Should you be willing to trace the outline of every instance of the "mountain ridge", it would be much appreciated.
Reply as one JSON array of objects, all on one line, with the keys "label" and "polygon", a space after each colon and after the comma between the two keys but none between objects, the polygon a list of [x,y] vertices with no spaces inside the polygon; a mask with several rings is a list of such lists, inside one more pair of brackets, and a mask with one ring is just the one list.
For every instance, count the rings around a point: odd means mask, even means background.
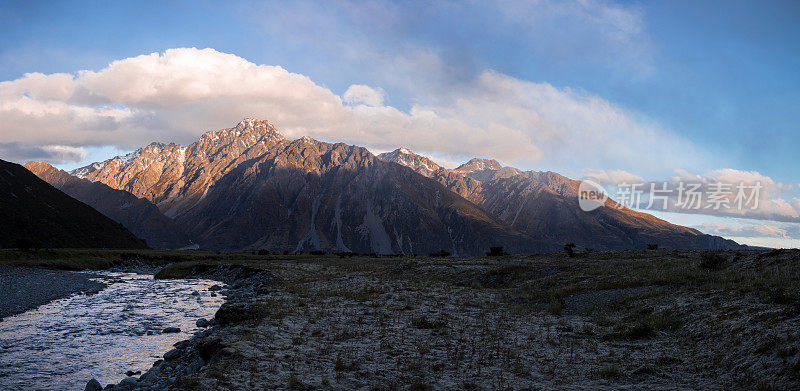
[{"label": "mountain ridge", "polygon": [[306,136],[289,141],[268,121],[247,118],[231,128],[205,132],[197,141],[187,146],[154,143],[125,156],[73,170],[70,174],[148,199],[202,246],[215,249],[325,250],[411,254],[442,250],[457,254],[482,254],[490,245],[503,245],[517,252],[556,251],[567,242],[598,249],[640,248],[652,243],[674,248],[731,248],[739,245],[637,212],[606,207],[590,213],[577,210],[577,182],[553,172],[522,171],[490,159],[472,159],[456,169],[446,169],[429,158],[402,148],[375,156],[365,148],[341,143],[325,143]]}]

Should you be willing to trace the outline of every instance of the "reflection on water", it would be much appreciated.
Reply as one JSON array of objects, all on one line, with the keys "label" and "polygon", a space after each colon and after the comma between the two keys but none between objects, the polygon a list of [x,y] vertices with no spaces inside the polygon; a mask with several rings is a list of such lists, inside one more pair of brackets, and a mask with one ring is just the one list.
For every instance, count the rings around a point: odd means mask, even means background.
[{"label": "reflection on water", "polygon": [[[198,329],[194,324],[198,318],[211,318],[223,301],[223,296],[212,297],[207,288],[217,282],[206,280],[154,280],[152,276],[127,273],[104,273],[104,279],[115,282],[99,293],[91,295],[79,295],[55,301],[25,313],[6,318],[0,322],[0,390],[25,389],[40,390],[82,390],[91,378],[97,378],[101,384],[116,383],[126,377],[126,371],[145,371],[178,341],[190,338]],[[181,333],[161,334],[165,327],[180,327]]]}]

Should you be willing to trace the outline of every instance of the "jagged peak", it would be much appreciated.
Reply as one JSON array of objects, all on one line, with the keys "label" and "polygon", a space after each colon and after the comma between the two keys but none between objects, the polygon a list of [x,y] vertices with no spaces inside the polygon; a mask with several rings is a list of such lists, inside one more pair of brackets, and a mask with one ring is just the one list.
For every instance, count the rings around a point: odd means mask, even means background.
[{"label": "jagged peak", "polygon": [[24,164],[23,166],[30,169],[31,168],[37,168],[42,167],[46,168],[53,167],[52,165],[46,162],[42,162],[31,160]]},{"label": "jagged peak", "polygon": [[403,147],[393,150],[395,151],[383,153],[378,155],[378,158],[406,166],[424,175],[429,176],[435,171],[441,167],[431,159],[425,156],[417,154]]},{"label": "jagged peak", "polygon": [[240,128],[244,129],[249,127],[250,128],[255,128],[259,127],[268,128],[274,128],[273,124],[270,124],[268,120],[263,120],[255,118],[247,117],[242,120],[237,124],[235,128]]},{"label": "jagged peak", "polygon": [[220,139],[226,139],[230,137],[253,136],[259,137],[270,134],[275,137],[284,138],[268,120],[262,120],[248,117],[237,123],[235,127],[206,131],[200,136],[199,140],[209,142],[215,142]]},{"label": "jagged peak", "polygon": [[455,169],[455,171],[466,172],[478,171],[489,170],[499,170],[504,167],[495,159],[474,158]]}]

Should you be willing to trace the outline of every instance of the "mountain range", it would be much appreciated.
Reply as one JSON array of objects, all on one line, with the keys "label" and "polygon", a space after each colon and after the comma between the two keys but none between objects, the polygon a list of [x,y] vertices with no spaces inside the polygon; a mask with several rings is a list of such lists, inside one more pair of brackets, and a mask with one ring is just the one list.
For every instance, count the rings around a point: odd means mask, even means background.
[{"label": "mountain range", "polygon": [[608,204],[589,213],[579,209],[577,199],[578,182],[553,172],[524,171],[502,165],[494,160],[474,159],[455,169],[443,168],[430,159],[402,148],[376,156],[365,148],[341,143],[328,143],[305,137],[289,141],[269,121],[245,119],[232,128],[206,132],[190,146],[154,143],[129,154],[79,168],[68,173],[43,163],[30,162],[25,166],[45,180],[128,227],[154,247],[171,248],[193,245],[206,249],[298,251],[318,250],[389,254],[425,254],[442,250],[459,255],[483,254],[490,246],[502,246],[509,252],[525,253],[558,251],[568,241],[582,247],[597,249],[642,248],[651,243],[668,248],[739,248],[735,242],[663,221],[650,215]]}]

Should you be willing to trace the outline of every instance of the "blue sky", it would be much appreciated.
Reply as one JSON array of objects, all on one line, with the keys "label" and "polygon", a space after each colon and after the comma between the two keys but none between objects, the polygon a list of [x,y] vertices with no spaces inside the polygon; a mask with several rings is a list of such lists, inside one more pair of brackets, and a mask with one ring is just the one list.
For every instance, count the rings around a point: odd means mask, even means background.
[{"label": "blue sky", "polygon": [[[369,86],[379,93],[382,116],[414,117],[403,128],[367,122],[385,131],[361,139],[356,133],[304,123],[291,116],[279,123],[291,136],[303,131],[324,140],[354,142],[381,152],[399,143],[453,164],[475,155],[491,156],[520,168],[558,171],[574,177],[582,177],[586,169],[621,170],[652,180],[662,180],[681,168],[700,175],[723,168],[760,173],[785,187],[800,186],[800,124],[800,3],[720,1],[619,2],[588,0],[579,2],[517,1],[483,2],[225,2],[0,2],[0,81],[20,81],[27,73],[67,73],[77,81],[82,70],[101,72],[113,62],[176,48],[210,48],[254,64],[275,65],[310,79],[315,94],[343,97],[352,85]],[[82,107],[133,110],[137,123],[121,125],[118,136],[77,136],[82,130],[64,125],[55,144],[45,146],[54,134],[29,135],[22,120],[1,128],[0,151],[32,159],[41,146],[46,153],[69,151],[52,159],[61,167],[70,168],[132,149],[152,139],[188,143],[203,130],[231,126],[247,115],[278,117],[279,107],[223,110],[194,132],[164,124],[194,113],[187,107],[180,117],[163,114],[170,106],[157,96],[152,102],[113,100],[97,101],[68,97],[64,102]],[[461,149],[444,144],[452,135],[424,143],[412,129],[404,137],[396,134],[423,122],[417,112],[433,112],[453,123],[475,125],[462,131],[470,137]],[[532,145],[513,151],[506,145],[482,149],[488,140],[516,137]],[[598,138],[589,145],[557,138],[586,138],[587,132]],[[491,115],[521,100],[525,102],[496,118]],[[791,203],[796,192],[780,195]],[[349,109],[363,102],[355,97]],[[457,132],[448,126],[439,133]],[[130,112],[115,114],[118,121]]]}]

